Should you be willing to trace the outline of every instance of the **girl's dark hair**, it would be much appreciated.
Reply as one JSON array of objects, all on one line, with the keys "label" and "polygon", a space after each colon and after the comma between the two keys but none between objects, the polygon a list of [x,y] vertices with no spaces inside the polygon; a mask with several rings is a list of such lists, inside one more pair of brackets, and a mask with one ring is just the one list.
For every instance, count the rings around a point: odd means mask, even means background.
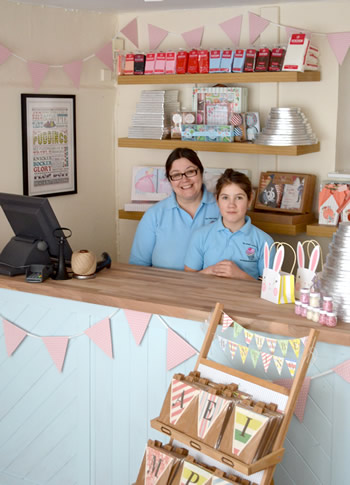
[{"label": "girl's dark hair", "polygon": [[220,177],[217,182],[216,187],[216,197],[218,198],[221,192],[224,187],[233,183],[238,185],[246,194],[249,201],[252,193],[252,187],[250,179],[244,174],[240,172],[236,171],[232,169],[226,169],[224,173]]},{"label": "girl's dark hair", "polygon": [[203,174],[204,170],[203,166],[196,152],[189,148],[177,148],[172,151],[168,157],[165,165],[166,175],[169,181],[169,175],[173,162],[181,158],[186,158],[198,168],[201,174]]}]

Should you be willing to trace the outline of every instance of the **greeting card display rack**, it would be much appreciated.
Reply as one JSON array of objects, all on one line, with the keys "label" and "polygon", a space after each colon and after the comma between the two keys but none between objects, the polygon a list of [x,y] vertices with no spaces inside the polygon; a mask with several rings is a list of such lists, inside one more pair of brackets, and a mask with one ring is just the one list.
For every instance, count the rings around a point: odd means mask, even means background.
[{"label": "greeting card display rack", "polygon": [[[256,392],[264,395],[265,401],[269,400],[274,401],[279,396],[284,404],[282,409],[284,417],[275,439],[271,452],[258,460],[251,464],[246,464],[238,458],[211,447],[200,441],[196,440],[166,423],[161,422],[158,417],[151,421],[151,427],[171,437],[171,442],[175,440],[243,474],[248,478],[253,474],[260,472],[259,485],[269,485],[272,480],[276,465],[281,462],[284,454],[283,444],[291,421],[296,403],[309,365],[319,332],[313,329],[309,333],[291,389],[286,388],[260,378],[209,360],[207,357],[223,312],[223,304],[217,303],[211,317],[206,335],[194,369],[196,371],[200,371],[201,376],[215,376],[216,381],[223,377],[226,382],[233,382],[245,387],[244,392],[248,389],[253,396]],[[257,482],[256,475],[253,482]]]}]

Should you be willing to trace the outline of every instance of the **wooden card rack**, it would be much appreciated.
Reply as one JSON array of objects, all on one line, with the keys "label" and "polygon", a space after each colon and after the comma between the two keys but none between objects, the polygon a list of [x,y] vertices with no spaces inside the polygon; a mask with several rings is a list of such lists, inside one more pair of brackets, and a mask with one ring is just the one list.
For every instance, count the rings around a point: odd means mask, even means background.
[{"label": "wooden card rack", "polygon": [[198,441],[157,418],[151,421],[151,426],[157,430],[201,453],[243,474],[248,478],[253,474],[260,472],[259,485],[269,485],[272,480],[276,465],[282,461],[284,452],[283,444],[293,415],[298,396],[308,369],[319,331],[311,329],[295,375],[291,389],[286,388],[227,366],[220,364],[208,359],[208,354],[216,333],[217,327],[220,322],[223,311],[222,303],[217,303],[211,315],[209,326],[202,345],[194,370],[199,370],[201,374],[218,374],[225,377],[226,382],[244,383],[251,388],[263,392],[273,400],[278,395],[283,403],[283,419],[275,438],[271,452],[251,464],[244,463],[235,456],[224,453],[207,445],[203,441]]}]

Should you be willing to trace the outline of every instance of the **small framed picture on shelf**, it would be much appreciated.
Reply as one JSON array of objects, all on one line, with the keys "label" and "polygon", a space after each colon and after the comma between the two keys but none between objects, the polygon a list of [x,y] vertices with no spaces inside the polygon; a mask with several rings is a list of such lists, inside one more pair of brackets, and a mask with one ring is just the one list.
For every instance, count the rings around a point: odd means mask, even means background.
[{"label": "small framed picture on shelf", "polygon": [[255,203],[255,209],[300,214],[308,213],[312,211],[313,198],[316,178],[315,175],[309,174],[274,172],[261,172],[258,191]]},{"label": "small framed picture on shelf", "polygon": [[171,186],[167,178],[163,167],[151,166],[138,166],[133,168],[132,183],[132,188],[131,199],[134,201],[158,201],[162,200],[171,194]]}]

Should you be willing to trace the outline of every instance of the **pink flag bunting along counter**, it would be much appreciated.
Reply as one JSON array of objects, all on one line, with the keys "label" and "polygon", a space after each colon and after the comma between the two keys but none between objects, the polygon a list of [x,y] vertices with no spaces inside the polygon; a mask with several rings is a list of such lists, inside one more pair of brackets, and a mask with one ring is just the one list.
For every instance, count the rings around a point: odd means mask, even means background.
[{"label": "pink flag bunting along counter", "polygon": [[110,318],[105,318],[87,329],[84,333],[108,356],[113,359],[113,354],[111,334],[110,325]]},{"label": "pink flag bunting along counter", "polygon": [[149,324],[152,314],[136,311],[124,309],[124,313],[128,322],[130,328],[134,337],[136,344],[140,345],[141,342]]},{"label": "pink flag bunting along counter", "polygon": [[69,340],[69,337],[63,336],[57,336],[51,337],[41,337],[51,357],[59,372],[62,372]]}]

